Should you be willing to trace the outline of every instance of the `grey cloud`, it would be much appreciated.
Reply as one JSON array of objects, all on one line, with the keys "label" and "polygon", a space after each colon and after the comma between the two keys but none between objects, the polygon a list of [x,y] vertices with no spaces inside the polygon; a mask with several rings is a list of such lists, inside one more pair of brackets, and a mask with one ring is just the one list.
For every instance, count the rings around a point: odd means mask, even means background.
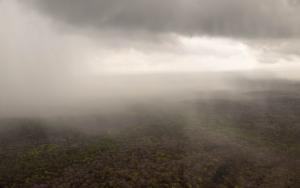
[{"label": "grey cloud", "polygon": [[266,56],[271,57],[272,61],[270,62],[274,62],[274,59],[284,59],[288,60],[295,57],[298,58],[300,57],[300,38],[289,38],[291,39],[286,39],[266,40],[249,40],[245,43],[254,49],[260,49],[262,54],[261,53],[262,58],[265,58]]},{"label": "grey cloud", "polygon": [[58,20],[79,28],[92,28],[98,30],[109,30],[128,33],[140,31],[140,32],[161,33],[177,33],[183,35],[200,35],[219,36],[243,38],[294,38],[300,36],[300,10],[298,1],[292,0],[193,0],[32,0],[34,7],[39,9],[42,12]]}]

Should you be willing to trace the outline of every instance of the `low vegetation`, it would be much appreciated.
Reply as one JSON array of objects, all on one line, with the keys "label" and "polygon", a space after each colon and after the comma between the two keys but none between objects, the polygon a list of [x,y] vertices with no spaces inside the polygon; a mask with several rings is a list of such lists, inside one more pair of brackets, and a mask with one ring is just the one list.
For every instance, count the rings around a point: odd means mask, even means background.
[{"label": "low vegetation", "polygon": [[[300,147],[299,142],[300,131],[298,114],[300,103],[299,99],[290,97],[286,99],[274,98],[263,104],[257,99],[253,101],[215,100],[211,101],[186,102],[181,109],[160,110],[156,109],[148,110],[140,108],[131,114],[117,119],[113,116],[111,121],[104,121],[98,118],[98,130],[89,131],[89,126],[77,127],[56,125],[52,121],[28,119],[9,119],[1,120],[0,143],[0,187],[38,187],[42,188],[75,187],[103,187],[107,188],[154,187],[166,188],[195,187],[247,187],[251,188],[256,187],[300,187],[299,178],[300,173],[299,168]],[[112,125],[107,129],[106,124]]]}]

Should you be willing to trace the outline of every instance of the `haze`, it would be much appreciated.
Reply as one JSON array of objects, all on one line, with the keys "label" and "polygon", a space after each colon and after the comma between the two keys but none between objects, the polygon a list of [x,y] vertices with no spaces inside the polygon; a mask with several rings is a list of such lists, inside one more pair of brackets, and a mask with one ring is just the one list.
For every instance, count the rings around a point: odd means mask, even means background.
[{"label": "haze", "polygon": [[[185,90],[184,85],[191,85],[199,83],[208,72],[237,72],[250,74],[255,76],[257,72],[268,76],[292,79],[297,79],[299,70],[299,38],[300,32],[299,23],[299,6],[296,1],[280,0],[272,3],[268,0],[262,1],[247,1],[227,0],[222,2],[201,0],[177,1],[120,1],[116,0],[107,2],[94,0],[82,1],[68,1],[32,0],[28,1],[2,0],[0,6],[1,12],[0,55],[1,113],[19,111],[24,107],[28,113],[30,108],[61,105],[81,100],[94,100],[102,95],[116,95],[114,89],[118,88],[116,99],[123,95],[145,94],[149,95],[153,89],[157,93],[165,88],[164,84],[174,88]],[[203,75],[193,80],[185,81],[181,79],[182,83],[177,84],[167,83],[166,78],[155,79],[156,83],[152,83],[152,89],[147,88],[147,78],[143,84],[143,75],[156,74],[173,76],[178,73]],[[117,77],[121,74],[132,75],[140,75],[138,86],[135,78],[126,83]],[[113,85],[107,84],[107,80],[112,81]],[[218,76],[218,82],[224,80]]]},{"label": "haze", "polygon": [[300,187],[299,180],[300,171],[294,167],[299,166],[300,107],[300,3],[296,0],[0,0],[0,187],[146,187]]}]

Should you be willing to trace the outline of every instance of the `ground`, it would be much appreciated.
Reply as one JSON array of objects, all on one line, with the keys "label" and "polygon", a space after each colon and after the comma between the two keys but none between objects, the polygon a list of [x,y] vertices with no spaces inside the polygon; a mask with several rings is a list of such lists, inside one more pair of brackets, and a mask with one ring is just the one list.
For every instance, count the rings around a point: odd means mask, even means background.
[{"label": "ground", "polygon": [[[185,101],[175,108],[167,107],[154,107],[136,106],[128,113],[120,115],[115,114],[110,117],[100,115],[93,119],[93,126],[89,126],[90,121],[51,120],[29,118],[23,119],[2,119],[0,133],[0,187],[34,187],[38,188],[55,187],[103,187],[107,188],[124,187],[163,187],[167,188],[186,187],[228,187],[237,188],[241,187],[284,188],[289,187],[293,188],[300,187],[300,144],[300,97],[274,91],[270,93],[247,93],[247,99],[240,100],[218,99],[195,100]],[[72,122],[79,124],[87,124],[80,126],[71,126]]]}]

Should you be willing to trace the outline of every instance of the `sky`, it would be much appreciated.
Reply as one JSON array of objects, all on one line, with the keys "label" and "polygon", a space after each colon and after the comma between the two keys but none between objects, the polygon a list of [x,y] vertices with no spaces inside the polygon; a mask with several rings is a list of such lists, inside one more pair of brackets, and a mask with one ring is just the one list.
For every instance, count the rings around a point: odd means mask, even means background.
[{"label": "sky", "polygon": [[[202,73],[207,72],[266,72],[270,75],[290,79],[300,79],[300,1],[296,0],[127,0],[0,0],[0,86],[2,90],[0,103],[15,107],[21,104],[32,104],[32,100],[49,101],[58,99],[49,97],[57,96],[62,101],[83,94],[79,91],[87,88],[89,84],[97,82],[95,78],[105,75],[138,74]],[[27,97],[20,97],[20,94]]]}]

